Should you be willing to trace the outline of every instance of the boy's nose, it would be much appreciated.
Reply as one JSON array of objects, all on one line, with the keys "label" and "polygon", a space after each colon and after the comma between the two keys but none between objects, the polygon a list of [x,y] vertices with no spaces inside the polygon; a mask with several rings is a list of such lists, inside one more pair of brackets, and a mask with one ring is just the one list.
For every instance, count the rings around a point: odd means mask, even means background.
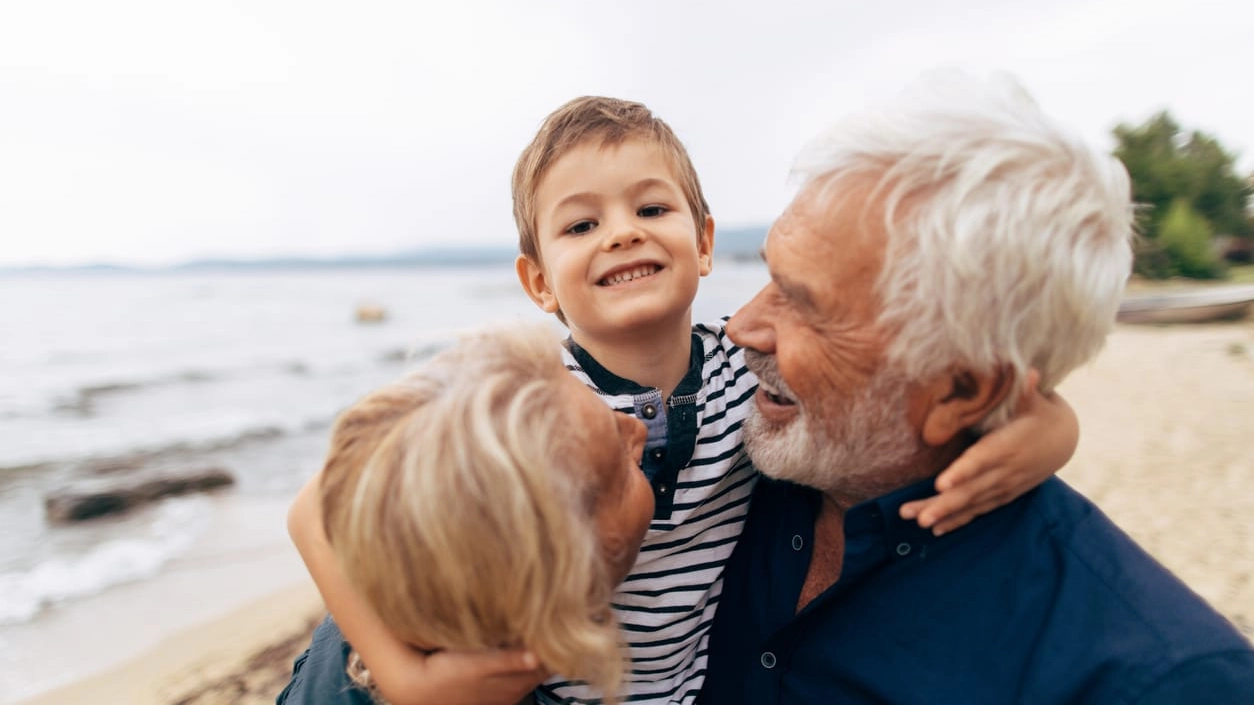
[{"label": "boy's nose", "polygon": [[644,231],[632,224],[622,224],[611,231],[610,236],[606,239],[605,244],[606,249],[610,250],[626,248],[643,242],[645,238]]}]

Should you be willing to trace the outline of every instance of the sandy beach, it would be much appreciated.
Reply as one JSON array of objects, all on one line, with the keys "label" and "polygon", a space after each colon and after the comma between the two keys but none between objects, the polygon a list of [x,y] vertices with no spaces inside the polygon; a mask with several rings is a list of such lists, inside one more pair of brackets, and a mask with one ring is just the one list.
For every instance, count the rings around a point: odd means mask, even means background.
[{"label": "sandy beach", "polygon": [[[1076,372],[1061,388],[1081,418],[1082,436],[1079,449],[1062,476],[1101,506],[1119,525],[1249,635],[1254,636],[1254,457],[1250,447],[1254,411],[1254,321],[1185,327],[1119,327],[1096,362]],[[206,624],[189,627],[160,641],[144,654],[100,675],[22,701],[23,705],[71,705],[102,702],[141,705],[192,705],[269,703],[286,682],[292,660],[303,648],[323,610],[315,589],[291,567],[295,552],[271,548],[285,566],[278,574],[287,586],[236,606]],[[253,580],[248,562],[233,567],[237,585]],[[174,591],[163,598],[175,602],[186,598]]]},{"label": "sandy beach", "polygon": [[1099,505],[1115,522],[1249,636],[1254,639],[1254,321],[1176,327],[1119,326],[1094,364],[1076,371],[1060,388],[1080,416],[1081,440],[1077,453],[1060,475]]}]

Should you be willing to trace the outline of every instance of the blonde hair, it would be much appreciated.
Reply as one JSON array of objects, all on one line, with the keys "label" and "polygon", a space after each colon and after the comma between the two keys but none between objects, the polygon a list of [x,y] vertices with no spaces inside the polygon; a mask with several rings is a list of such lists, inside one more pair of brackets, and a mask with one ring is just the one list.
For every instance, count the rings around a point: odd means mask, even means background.
[{"label": "blonde hair", "polygon": [[513,213],[518,231],[520,253],[538,263],[540,258],[536,225],[535,198],[540,182],[553,164],[573,149],[590,140],[596,140],[602,145],[618,145],[629,139],[643,139],[662,148],[670,161],[681,189],[693,215],[696,233],[702,233],[710,210],[703,194],[697,174],[683,145],[668,125],[641,103],[605,97],[585,96],[569,101],[547,117],[533,140],[524,150],[517,161],[512,178]]},{"label": "blonde hair", "polygon": [[[609,695],[617,691],[624,659],[609,602],[614,587],[594,518],[598,486],[583,447],[596,440],[581,438],[559,384],[566,374],[553,335],[543,327],[519,327],[473,335],[429,361],[422,369],[361,399],[336,419],[321,488],[324,528],[346,577],[401,640],[423,647],[474,650],[521,646],[530,649],[548,669],[589,682]],[[356,668],[355,679],[369,686],[368,674]]]}]

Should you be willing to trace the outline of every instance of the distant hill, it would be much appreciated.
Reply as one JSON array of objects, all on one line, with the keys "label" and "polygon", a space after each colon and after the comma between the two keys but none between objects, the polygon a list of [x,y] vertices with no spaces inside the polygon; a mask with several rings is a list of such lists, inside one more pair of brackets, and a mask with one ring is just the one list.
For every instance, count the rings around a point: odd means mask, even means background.
[{"label": "distant hill", "polygon": [[459,266],[501,263],[512,263],[518,251],[512,247],[449,247],[428,248],[382,255],[350,255],[328,258],[314,258],[292,257],[245,260],[217,259],[195,260],[168,268],[175,271],[214,270],[225,269],[312,269],[343,268]]},{"label": "distant hill", "polygon": [[[64,272],[108,273],[117,272],[250,271],[433,267],[468,266],[512,263],[517,254],[517,248],[497,246],[439,246],[383,255],[350,255],[335,257],[280,257],[257,259],[238,259],[220,258],[195,260],[166,267],[139,267],[107,263],[62,267],[35,266],[31,267],[0,267],[0,273],[34,274]],[[756,259],[767,231],[765,226],[719,229],[716,233],[715,258]]]},{"label": "distant hill", "polygon": [[758,260],[768,230],[768,226],[747,226],[734,228],[716,228],[715,245],[715,257],[742,260],[749,259]]}]

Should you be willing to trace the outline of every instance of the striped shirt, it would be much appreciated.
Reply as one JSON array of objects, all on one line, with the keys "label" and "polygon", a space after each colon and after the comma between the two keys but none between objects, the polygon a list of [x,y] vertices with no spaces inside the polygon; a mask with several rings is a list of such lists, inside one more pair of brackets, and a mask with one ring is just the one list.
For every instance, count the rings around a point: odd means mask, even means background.
[{"label": "striped shirt", "polygon": [[[706,669],[708,633],[722,587],[722,572],[743,526],[756,475],[743,450],[740,429],[751,405],[757,381],[744,364],[743,352],[725,336],[724,321],[694,326],[690,370],[667,401],[658,391],[615,376],[570,340],[563,356],[568,369],[602,397],[614,410],[635,415],[649,428],[642,466],[654,489],[656,511],[634,568],[614,596],[615,611],[629,649],[631,663],[619,701],[632,703],[691,704],[702,686]],[[536,690],[537,703],[601,703],[601,696],[583,683],[564,680],[559,675]]]}]

